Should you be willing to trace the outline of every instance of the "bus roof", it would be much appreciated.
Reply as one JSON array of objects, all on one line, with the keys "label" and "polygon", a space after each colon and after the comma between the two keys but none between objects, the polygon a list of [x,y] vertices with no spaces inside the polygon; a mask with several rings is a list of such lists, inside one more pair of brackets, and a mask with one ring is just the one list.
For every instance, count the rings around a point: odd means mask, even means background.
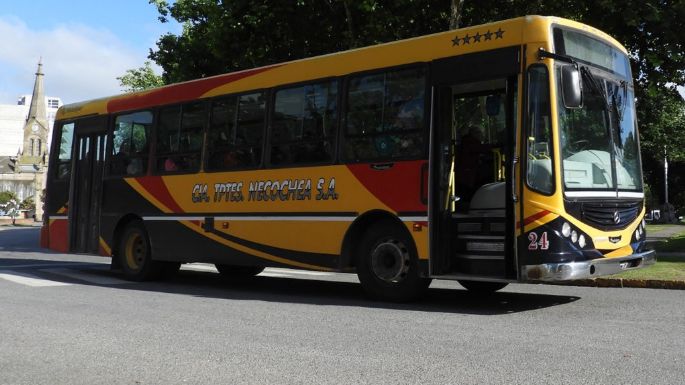
[{"label": "bus roof", "polygon": [[435,59],[535,42],[543,44],[551,51],[550,30],[551,25],[560,25],[578,29],[597,36],[611,43],[625,53],[625,48],[613,38],[603,32],[578,22],[556,17],[525,16],[517,18],[365,47],[225,74],[178,83],[152,89],[64,105],[57,112],[56,120],[67,120],[89,115],[98,115],[135,110],[217,96],[267,88],[317,79],[337,77],[356,72],[413,63],[428,62]]}]

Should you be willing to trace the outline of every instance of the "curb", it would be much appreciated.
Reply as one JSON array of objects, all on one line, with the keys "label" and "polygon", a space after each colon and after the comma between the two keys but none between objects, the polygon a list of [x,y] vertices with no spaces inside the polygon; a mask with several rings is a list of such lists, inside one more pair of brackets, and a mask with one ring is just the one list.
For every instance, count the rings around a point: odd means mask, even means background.
[{"label": "curb", "polygon": [[629,279],[621,278],[597,278],[593,279],[586,279],[563,282],[556,282],[555,285],[575,286],[598,287],[625,288],[645,288],[660,289],[681,290],[685,290],[685,281],[652,280]]}]

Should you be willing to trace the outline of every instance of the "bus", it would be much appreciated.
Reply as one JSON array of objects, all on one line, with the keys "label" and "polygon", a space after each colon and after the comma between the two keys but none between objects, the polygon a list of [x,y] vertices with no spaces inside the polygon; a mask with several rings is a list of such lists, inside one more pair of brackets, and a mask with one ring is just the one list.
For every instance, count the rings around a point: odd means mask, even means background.
[{"label": "bus", "polygon": [[126,278],[137,281],[159,278],[187,263],[211,263],[226,277],[250,277],[269,267],[356,273],[364,290],[374,298],[399,302],[419,297],[434,279],[455,280],[473,292],[494,292],[513,282],[552,282],[596,277],[644,267],[656,262],[655,252],[645,248],[644,193],[633,83],[628,53],[615,39],[592,27],[557,17],[529,16],[180,83],[149,90],[66,105],[58,110],[50,153],[42,245],[55,251],[107,255]]}]

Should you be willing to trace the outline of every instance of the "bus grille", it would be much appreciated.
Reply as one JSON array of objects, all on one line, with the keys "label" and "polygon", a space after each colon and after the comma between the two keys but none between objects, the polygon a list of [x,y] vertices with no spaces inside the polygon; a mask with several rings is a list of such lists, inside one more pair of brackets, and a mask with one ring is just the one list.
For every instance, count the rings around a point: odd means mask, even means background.
[{"label": "bus grille", "polygon": [[624,228],[634,220],[642,209],[643,201],[635,202],[616,202],[582,203],[582,218],[585,222],[603,230],[614,230]]}]

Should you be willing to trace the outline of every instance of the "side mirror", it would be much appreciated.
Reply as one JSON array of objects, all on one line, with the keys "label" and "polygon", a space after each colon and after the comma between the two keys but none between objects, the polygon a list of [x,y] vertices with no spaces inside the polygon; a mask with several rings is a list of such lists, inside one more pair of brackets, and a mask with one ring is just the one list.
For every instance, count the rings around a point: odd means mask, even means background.
[{"label": "side mirror", "polygon": [[561,69],[561,77],[563,96],[563,101],[566,108],[578,108],[582,107],[582,90],[580,72],[577,65],[571,64],[569,65],[564,65]]}]

